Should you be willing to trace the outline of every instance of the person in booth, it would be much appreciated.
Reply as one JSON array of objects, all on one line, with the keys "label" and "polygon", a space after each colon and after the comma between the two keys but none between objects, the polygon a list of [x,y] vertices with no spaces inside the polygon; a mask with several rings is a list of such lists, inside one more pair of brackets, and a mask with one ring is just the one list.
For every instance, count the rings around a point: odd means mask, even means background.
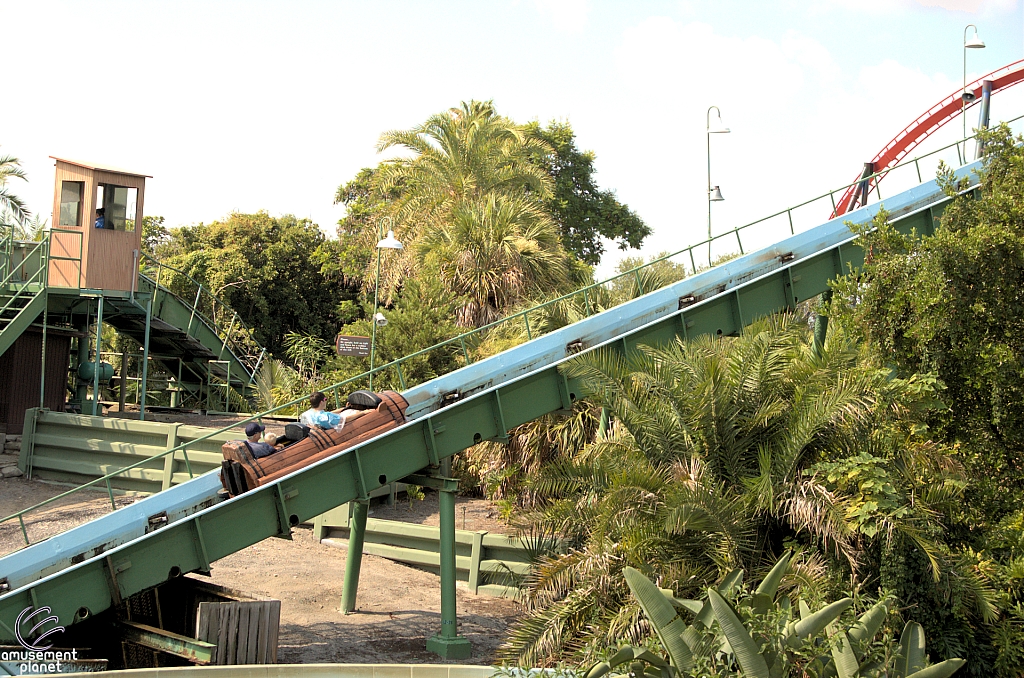
[{"label": "person in booth", "polygon": [[96,209],[96,219],[94,225],[95,228],[99,229],[103,229],[107,228],[106,224],[105,213],[105,209],[101,207]]}]

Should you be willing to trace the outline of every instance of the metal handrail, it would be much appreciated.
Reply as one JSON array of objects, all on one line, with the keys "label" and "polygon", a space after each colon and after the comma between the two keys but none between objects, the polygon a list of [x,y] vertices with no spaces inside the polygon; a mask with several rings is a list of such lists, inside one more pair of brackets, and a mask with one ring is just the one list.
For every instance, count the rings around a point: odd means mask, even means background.
[{"label": "metal handrail", "polygon": [[[37,242],[34,247],[26,251],[25,260],[42,249],[44,253],[39,259],[39,267],[27,280],[19,281],[20,285],[11,297],[0,309],[0,315],[13,307],[16,301],[22,298],[29,286],[38,283],[45,285],[45,274],[48,268],[47,259],[45,255],[47,239],[45,238]],[[9,271],[3,281],[0,281],[0,286],[7,287],[15,273],[11,266]],[[8,250],[8,262],[13,258],[13,241],[11,241]],[[32,294],[33,299],[36,294]]]},{"label": "metal handrail", "polygon": [[[195,301],[191,304],[181,296],[174,294],[193,312],[193,319],[197,316],[220,337],[235,358],[247,368],[254,379],[258,357],[255,363],[251,362],[262,348],[252,338],[252,330],[245,324],[240,315],[226,303],[210,291],[201,283],[185,272],[166,264],[144,252],[140,255],[158,269],[166,269],[183,278],[194,285],[196,289]],[[199,306],[204,294],[212,301],[211,307],[215,309],[217,304],[231,311],[231,322],[228,327],[227,331],[223,331],[215,318],[211,318],[201,310]],[[157,278],[145,274],[140,271],[140,275],[145,275],[154,286],[158,286]],[[237,326],[239,329],[237,333],[245,337],[247,342],[240,341],[232,330]],[[192,319],[187,331],[191,331]],[[167,287],[163,289],[173,294]]]},{"label": "metal handrail", "polygon": [[[529,314],[580,294],[586,298],[588,292],[630,275],[638,276],[639,271],[684,253],[689,253],[693,264],[693,250],[709,245],[716,240],[735,234],[738,240],[740,231],[774,217],[782,215],[827,197],[833,198],[835,193],[873,177],[886,175],[897,169],[949,149],[960,144],[972,139],[974,135],[881,171],[870,177],[863,177],[852,183],[832,190],[817,197],[758,220],[651,261],[610,278],[510,315],[504,318],[373,369],[373,374],[395,367],[400,368],[401,363],[439,348],[459,343],[468,362],[470,362],[465,339],[519,318],[525,318]],[[182,453],[190,478],[194,477],[186,448],[248,423],[290,408],[306,400],[309,396],[303,396],[182,444],[100,477],[22,510],[0,519],[0,524],[18,518],[26,545],[30,544],[23,516],[34,510],[102,482],[104,482],[114,508],[111,479],[121,474],[171,454]],[[358,375],[319,390],[335,395],[336,404],[338,400],[337,392],[344,387],[369,377],[370,371]],[[1013,122],[1024,117],[1020,116],[1006,122]],[[400,383],[404,381],[399,370]],[[587,316],[591,315],[588,303]]]}]

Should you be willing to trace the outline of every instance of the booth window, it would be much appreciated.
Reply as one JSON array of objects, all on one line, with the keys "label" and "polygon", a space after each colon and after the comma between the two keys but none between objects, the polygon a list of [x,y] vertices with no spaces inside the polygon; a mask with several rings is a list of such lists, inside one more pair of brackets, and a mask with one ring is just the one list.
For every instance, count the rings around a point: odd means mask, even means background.
[{"label": "booth window", "polygon": [[97,204],[103,206],[107,228],[112,230],[134,232],[136,227],[135,223],[138,189],[107,184],[98,185]]},{"label": "booth window", "polygon": [[80,227],[82,224],[82,198],[84,191],[84,182],[68,181],[62,181],[61,188],[59,225]]}]

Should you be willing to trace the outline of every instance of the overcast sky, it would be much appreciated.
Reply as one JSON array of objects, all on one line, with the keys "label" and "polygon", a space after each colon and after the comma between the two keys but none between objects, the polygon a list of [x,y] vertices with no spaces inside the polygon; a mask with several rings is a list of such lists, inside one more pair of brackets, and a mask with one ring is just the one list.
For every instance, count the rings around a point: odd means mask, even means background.
[{"label": "overcast sky", "polygon": [[[331,234],[344,209],[331,203],[335,188],[380,159],[373,148],[382,131],[411,126],[466,99],[493,100],[499,112],[518,121],[568,119],[582,148],[595,151],[598,184],[611,189],[655,229],[644,253],[679,249],[703,238],[707,228],[705,114],[715,104],[733,133],[712,137],[712,183],[720,185],[727,201],[714,204],[714,231],[722,231],[847,183],[899,130],[962,83],[964,27],[975,23],[987,48],[966,53],[969,80],[1024,57],[1024,0],[751,0],[608,2],[581,0],[309,2],[137,2],[0,0],[0,25],[6,50],[5,103],[0,109],[0,151],[20,158],[32,181],[10,187],[46,216],[52,205],[53,155],[110,164],[154,176],[147,185],[146,214],[165,216],[170,226],[212,221],[238,210],[309,217]],[[993,117],[1007,119],[1024,113],[1024,86],[993,98]],[[961,128],[959,120],[934,142],[950,141]],[[612,250],[600,268],[606,274],[621,254]]]}]

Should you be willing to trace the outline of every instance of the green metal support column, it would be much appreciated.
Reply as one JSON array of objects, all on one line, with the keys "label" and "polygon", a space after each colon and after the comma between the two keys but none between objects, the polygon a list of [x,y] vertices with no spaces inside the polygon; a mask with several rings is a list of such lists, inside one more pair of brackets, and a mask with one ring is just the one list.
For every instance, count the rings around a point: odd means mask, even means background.
[{"label": "green metal support column", "polygon": [[343,587],[342,601],[340,611],[345,614],[353,612],[355,607],[368,511],[369,499],[353,501],[353,512],[349,526],[350,530]]},{"label": "green metal support column", "polygon": [[[45,400],[46,364],[47,333],[48,321],[48,298],[43,311],[42,341],[41,358],[40,393],[39,406],[41,409],[45,407]],[[46,297],[48,288],[44,287],[40,294]]]},{"label": "green metal support column", "polygon": [[80,366],[88,362],[89,346],[88,336],[89,322],[88,315],[81,327],[79,336],[76,338],[77,346],[75,370],[76,380],[76,389],[75,398],[83,414],[85,413],[85,403],[87,399],[88,391],[87,383],[78,376],[78,370]]},{"label": "green metal support column", "polygon": [[[440,573],[441,595],[441,632],[427,640],[426,649],[446,659],[464,659],[470,657],[472,650],[469,640],[458,635],[457,624],[456,597],[455,512],[455,496],[458,482],[444,479],[444,484],[440,491],[439,500],[440,516]],[[450,458],[446,458],[442,463],[442,473],[446,476],[450,474]]]},{"label": "green metal support column", "polygon": [[99,380],[101,359],[101,339],[103,319],[103,305],[104,299],[101,295],[98,299],[95,339],[93,382],[92,415],[97,417],[99,402]]},{"label": "green metal support column", "polygon": [[144,340],[142,362],[142,368],[139,399],[139,420],[145,421],[146,392],[147,390],[148,366],[151,324],[154,304],[157,292],[159,288],[159,270],[158,272],[157,283],[154,289],[149,303],[146,308],[146,323],[144,333]]}]

